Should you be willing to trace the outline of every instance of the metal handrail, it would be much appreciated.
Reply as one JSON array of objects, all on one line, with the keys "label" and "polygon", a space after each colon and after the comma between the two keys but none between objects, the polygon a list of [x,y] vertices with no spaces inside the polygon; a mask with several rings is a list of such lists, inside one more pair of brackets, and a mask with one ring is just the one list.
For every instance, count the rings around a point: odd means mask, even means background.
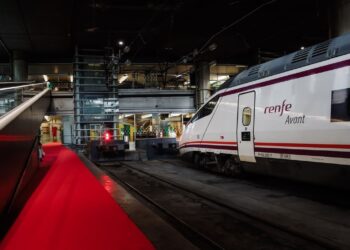
[{"label": "metal handrail", "polygon": [[19,89],[28,87],[33,86],[35,86],[47,84],[48,83],[37,83],[35,84],[30,84],[18,86],[4,88],[0,88],[0,92],[3,91],[5,91],[15,89]]},{"label": "metal handrail", "polygon": [[26,84],[34,83],[36,81],[24,81],[14,82],[12,81],[8,82],[4,82],[0,81],[0,86],[3,84],[23,84],[21,83]]},{"label": "metal handrail", "polygon": [[38,94],[26,101],[16,107],[8,112],[0,118],[0,131],[4,128],[15,119],[23,112],[27,109],[43,96],[51,89],[47,88],[46,88]]}]

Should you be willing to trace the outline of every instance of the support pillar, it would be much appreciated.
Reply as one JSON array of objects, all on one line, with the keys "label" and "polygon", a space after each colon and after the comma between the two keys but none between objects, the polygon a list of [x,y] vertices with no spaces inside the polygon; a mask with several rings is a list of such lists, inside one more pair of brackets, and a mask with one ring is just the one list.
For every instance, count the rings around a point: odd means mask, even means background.
[{"label": "support pillar", "polygon": [[157,138],[162,137],[160,131],[161,133],[160,122],[160,115],[159,113],[155,113],[153,114],[152,115],[152,128],[155,133]]},{"label": "support pillar", "polygon": [[134,138],[135,144],[136,146],[136,142],[137,130],[137,125],[136,118],[136,114],[134,114]]},{"label": "support pillar", "polygon": [[15,51],[17,50],[13,51],[13,58],[12,62],[13,68],[13,79],[15,82],[26,81],[27,81],[28,77],[28,68],[27,61],[25,55],[26,54],[22,51]]},{"label": "support pillar", "polygon": [[196,83],[197,87],[196,102],[197,109],[203,104],[207,101],[210,96],[210,87],[209,83],[210,77],[210,67],[209,63],[205,62],[200,62],[196,67]]}]

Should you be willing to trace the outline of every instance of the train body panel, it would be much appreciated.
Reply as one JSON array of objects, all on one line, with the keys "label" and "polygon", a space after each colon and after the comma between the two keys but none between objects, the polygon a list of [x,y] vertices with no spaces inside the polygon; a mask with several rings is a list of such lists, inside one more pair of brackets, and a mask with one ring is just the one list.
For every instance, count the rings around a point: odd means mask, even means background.
[{"label": "train body panel", "polygon": [[[256,103],[255,132],[255,140],[256,156],[261,157],[284,158],[289,159],[350,165],[349,154],[340,152],[350,152],[350,123],[346,121],[336,121],[338,117],[332,117],[332,104],[333,106],[333,114],[337,108],[335,103],[337,98],[341,98],[342,92],[347,93],[350,86],[350,66],[312,75],[269,86],[264,88],[256,89],[257,95]],[[330,64],[349,59],[350,57],[346,56],[329,62]],[[314,69],[322,66],[320,65],[315,65]],[[347,119],[347,113],[344,118]]]},{"label": "train body panel", "polygon": [[[350,177],[350,57],[350,53],[261,79],[249,82],[219,91],[198,111],[187,126],[180,142],[180,154],[199,152],[216,156],[231,155],[247,171],[259,172],[309,181],[303,174],[297,172],[295,168],[302,169],[310,165],[317,177],[319,169],[324,168],[323,182],[330,176],[335,180],[332,170],[341,175]],[[288,171],[278,171],[270,167],[277,164],[281,168],[288,165]],[[210,105],[209,111],[203,112]],[[305,171],[310,173],[310,168]]]},{"label": "train body panel", "polygon": [[237,154],[236,132],[235,134],[233,130],[236,126],[237,108],[237,96],[231,95],[226,97],[222,97],[218,106],[216,110],[204,136],[202,143],[206,148],[205,150],[211,152],[220,153],[224,152],[232,154]]}]

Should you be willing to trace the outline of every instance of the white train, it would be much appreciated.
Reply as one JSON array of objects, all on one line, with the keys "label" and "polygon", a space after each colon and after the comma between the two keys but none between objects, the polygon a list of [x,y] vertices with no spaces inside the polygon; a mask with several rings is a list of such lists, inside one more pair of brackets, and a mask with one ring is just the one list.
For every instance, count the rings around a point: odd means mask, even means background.
[{"label": "white train", "polygon": [[249,68],[226,82],[220,90],[216,93],[200,108],[187,125],[179,144],[180,154],[185,155],[190,155],[196,164],[203,167],[213,166],[221,172],[237,174],[242,170],[321,184],[330,186],[350,188],[350,33],[313,46],[309,47],[283,57]]}]

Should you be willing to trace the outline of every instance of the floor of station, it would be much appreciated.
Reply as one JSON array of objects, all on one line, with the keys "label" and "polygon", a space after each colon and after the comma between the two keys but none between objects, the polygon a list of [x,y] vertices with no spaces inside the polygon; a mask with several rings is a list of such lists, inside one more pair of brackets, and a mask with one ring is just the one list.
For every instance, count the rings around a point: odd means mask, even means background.
[{"label": "floor of station", "polygon": [[[350,229],[350,200],[340,200],[348,195],[342,193],[332,199],[335,193],[316,187],[312,188],[307,185],[287,183],[283,186],[284,180],[249,177],[235,179],[194,168],[190,163],[186,163],[178,159],[165,159],[142,161],[129,161],[101,164],[97,167],[83,155],[75,152],[59,143],[46,143],[44,147],[45,156],[34,178],[35,185],[28,188],[27,195],[31,197],[20,202],[24,205],[16,219],[0,243],[0,250],[27,249],[154,249],[212,249],[193,234],[195,232],[218,243],[219,249],[269,249],[273,250],[312,249],[349,249],[350,243],[349,233]],[[193,232],[188,232],[174,223],[172,216],[190,227]],[[155,204],[148,204],[141,194],[125,186],[125,183],[142,192],[145,197],[151,198]],[[156,205],[162,208],[157,210]]]},{"label": "floor of station", "polygon": [[14,223],[0,244],[0,249],[82,249],[154,249],[153,245],[132,221],[119,205],[114,201],[112,197],[85,166],[76,153],[58,143],[52,143],[44,145],[45,156],[40,168],[49,168],[47,173],[27,202]]},{"label": "floor of station", "polygon": [[[272,226],[294,234],[310,241],[298,249],[304,249],[311,242],[319,244],[328,249],[350,249],[350,201],[346,190],[333,190],[328,188],[300,183],[277,178],[255,175],[251,175],[235,179],[194,168],[189,162],[187,167],[182,160],[176,159],[169,159],[165,160],[155,160],[144,162],[127,162],[128,170],[136,171],[131,176],[142,173],[161,179],[178,187],[196,193],[200,197],[204,197],[224,206],[244,213],[252,218],[266,222]],[[123,168],[109,167],[107,169],[113,173],[122,175]],[[137,182],[128,179],[128,183],[136,185],[139,179],[136,175]],[[246,239],[240,238],[238,248],[242,246]],[[205,227],[204,219],[200,224],[201,229]],[[235,237],[237,233],[233,232],[231,237]],[[247,233],[244,238],[249,239]],[[229,231],[229,227],[224,229]],[[243,231],[243,227],[239,229]]]}]

